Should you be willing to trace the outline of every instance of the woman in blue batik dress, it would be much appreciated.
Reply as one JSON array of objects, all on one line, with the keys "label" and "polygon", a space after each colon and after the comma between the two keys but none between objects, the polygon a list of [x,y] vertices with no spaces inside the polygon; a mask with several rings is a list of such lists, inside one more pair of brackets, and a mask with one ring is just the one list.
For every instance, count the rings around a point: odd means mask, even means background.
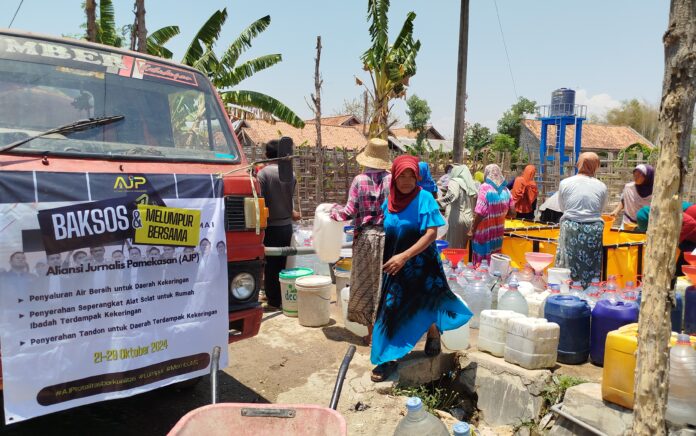
[{"label": "woman in blue batik dress", "polygon": [[383,205],[385,239],[382,298],[373,332],[371,362],[377,366],[372,372],[372,380],[376,382],[385,380],[397,368],[396,360],[409,353],[424,333],[428,332],[425,350],[427,355],[434,356],[440,353],[440,332],[457,328],[467,323],[472,314],[463,302],[449,289],[435,244],[436,228],[445,224],[435,200],[431,194],[417,186],[419,175],[418,158],[403,155],[393,160],[391,186],[387,202]]}]

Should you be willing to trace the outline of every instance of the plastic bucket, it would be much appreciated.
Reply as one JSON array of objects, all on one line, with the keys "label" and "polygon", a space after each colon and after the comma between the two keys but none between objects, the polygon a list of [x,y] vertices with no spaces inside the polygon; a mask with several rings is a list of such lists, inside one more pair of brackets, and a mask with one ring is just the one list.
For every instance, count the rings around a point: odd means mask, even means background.
[{"label": "plastic bucket", "polygon": [[330,277],[326,276],[311,275],[296,279],[298,318],[300,325],[308,327],[317,327],[327,325],[330,320],[330,309],[331,293],[333,285]]},{"label": "plastic bucket", "polygon": [[442,253],[443,250],[448,248],[449,247],[449,243],[447,241],[443,240],[436,240],[436,247],[439,253]]},{"label": "plastic bucket", "polygon": [[509,272],[511,258],[504,254],[499,253],[495,253],[491,255],[489,270],[492,276],[496,272],[500,273],[500,277],[506,278]]},{"label": "plastic bucket", "polygon": [[336,266],[334,269],[335,280],[336,290],[336,297],[337,305],[341,308],[342,303],[340,294],[342,289],[349,286],[350,281],[351,271]]},{"label": "plastic bucket", "polygon": [[282,302],[283,313],[287,316],[292,317],[298,317],[297,300],[296,279],[303,277],[313,275],[314,271],[309,268],[292,268],[283,270],[279,275],[279,281],[281,286]]},{"label": "plastic bucket", "polygon": [[340,297],[339,299],[341,308],[341,312],[345,328],[357,336],[364,337],[368,335],[368,331],[367,327],[361,324],[347,320],[348,307],[348,303],[350,295],[350,291],[349,287],[345,287],[340,290],[339,289]]},{"label": "plastic bucket", "polygon": [[554,267],[547,270],[547,283],[552,284],[559,284],[562,292],[569,292],[569,287],[567,281],[571,279],[571,273],[570,269],[564,268],[558,268]]},{"label": "plastic bucket", "polygon": [[612,228],[615,221],[614,217],[610,215],[602,215],[602,218],[604,222],[604,233],[603,231],[604,236],[610,234]]}]

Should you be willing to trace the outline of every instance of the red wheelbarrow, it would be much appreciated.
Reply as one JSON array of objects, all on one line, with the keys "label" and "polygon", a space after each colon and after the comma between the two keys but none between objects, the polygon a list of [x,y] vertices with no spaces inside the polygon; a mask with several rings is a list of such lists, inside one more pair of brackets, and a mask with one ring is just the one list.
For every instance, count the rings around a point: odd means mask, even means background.
[{"label": "red wheelbarrow", "polygon": [[276,405],[241,403],[225,403],[217,404],[217,373],[219,366],[220,347],[214,347],[211,368],[211,380],[212,404],[193,410],[180,419],[170,432],[168,436],[197,436],[201,435],[212,436],[258,436],[262,435],[307,436],[341,436],[347,434],[347,426],[344,417],[336,411],[346,373],[357,348],[352,344],[348,349],[340,366],[329,408],[314,405],[300,404],[280,404]]}]

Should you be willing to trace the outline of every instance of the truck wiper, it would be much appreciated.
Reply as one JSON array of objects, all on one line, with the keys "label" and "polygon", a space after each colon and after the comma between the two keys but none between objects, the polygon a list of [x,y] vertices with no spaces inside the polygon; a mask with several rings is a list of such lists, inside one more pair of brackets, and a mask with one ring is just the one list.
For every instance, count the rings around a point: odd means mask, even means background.
[{"label": "truck wiper", "polygon": [[63,134],[86,130],[96,127],[106,125],[126,118],[122,115],[121,115],[92,118],[80,120],[61,126],[52,129],[11,143],[0,148],[0,153],[9,151],[37,138],[53,134]]}]

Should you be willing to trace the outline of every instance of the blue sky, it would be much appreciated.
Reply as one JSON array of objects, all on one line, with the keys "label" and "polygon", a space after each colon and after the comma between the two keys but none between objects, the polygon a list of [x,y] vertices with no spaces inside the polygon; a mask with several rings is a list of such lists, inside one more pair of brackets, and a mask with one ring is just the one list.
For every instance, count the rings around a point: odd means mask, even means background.
[{"label": "blue sky", "polygon": [[[551,91],[559,87],[569,87],[577,90],[577,103],[587,104],[589,114],[600,115],[623,100],[637,97],[652,103],[659,103],[663,70],[663,50],[661,39],[667,25],[669,2],[665,0],[586,0],[582,2],[497,0],[518,95],[533,99],[542,104],[549,103]],[[228,20],[220,39],[220,51],[251,22],[267,14],[272,16],[272,24],[255,42],[247,57],[281,52],[283,62],[242,83],[241,88],[264,92],[277,97],[304,118],[312,117],[306,102],[314,88],[313,76],[316,36],[322,35],[323,112],[329,115],[340,109],[344,100],[360,96],[361,90],[355,84],[354,75],[367,80],[358,58],[370,43],[366,15],[367,1],[304,0],[226,1],[201,0],[185,1],[146,0],[147,26],[150,31],[166,25],[179,24],[182,33],[167,45],[180,58],[194,34],[215,9],[228,8]],[[423,44],[417,59],[418,72],[411,82],[409,93],[425,98],[432,108],[432,124],[447,137],[452,137],[456,78],[459,1],[392,0],[390,15],[390,33],[397,34],[408,10],[416,11],[415,34]],[[494,128],[501,115],[515,100],[493,0],[471,0],[470,17],[467,120]],[[25,0],[12,28],[55,35],[78,33],[84,17],[79,0]],[[132,0],[114,0],[118,26],[132,22]],[[0,26],[6,27],[20,0],[1,0],[4,21]],[[404,101],[396,101],[395,112],[403,124],[407,122]]]}]

